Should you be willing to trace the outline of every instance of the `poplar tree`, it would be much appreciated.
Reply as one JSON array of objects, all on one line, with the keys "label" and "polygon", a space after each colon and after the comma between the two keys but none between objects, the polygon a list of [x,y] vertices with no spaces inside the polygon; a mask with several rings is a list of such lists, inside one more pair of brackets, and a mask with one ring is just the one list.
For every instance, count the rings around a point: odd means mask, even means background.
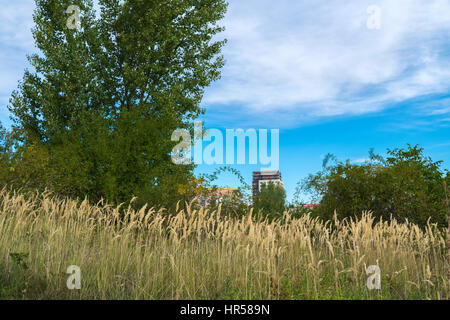
[{"label": "poplar tree", "polygon": [[90,0],[36,0],[33,34],[38,53],[28,56],[32,69],[26,70],[17,90],[13,93],[9,107],[15,127],[22,132],[22,145],[42,150],[48,156],[45,184],[60,194],[83,197],[87,194],[93,200],[104,198],[114,203],[126,201],[135,195],[154,204],[168,204],[175,196],[176,185],[188,181],[192,175],[193,165],[174,165],[169,154],[176,142],[171,141],[171,133],[178,128],[192,129],[193,120],[205,111],[199,107],[206,87],[219,78],[224,61],[220,53],[225,41],[217,38],[223,28],[220,24],[228,5],[222,0],[98,0],[96,5]]}]

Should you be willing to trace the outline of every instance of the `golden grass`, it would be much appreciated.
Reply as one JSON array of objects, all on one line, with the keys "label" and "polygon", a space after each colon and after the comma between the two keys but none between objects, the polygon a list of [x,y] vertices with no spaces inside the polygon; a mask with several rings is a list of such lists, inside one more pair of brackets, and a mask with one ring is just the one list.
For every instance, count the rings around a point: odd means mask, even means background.
[{"label": "golden grass", "polygon": [[[255,218],[251,212],[240,220],[220,215],[220,210],[211,212],[189,208],[170,214],[162,210],[143,208],[137,211],[128,208],[121,219],[119,208],[104,205],[91,206],[86,200],[82,202],[57,198],[48,193],[28,195],[7,192],[5,188],[0,194],[0,298],[85,299],[382,299],[449,299],[448,266],[445,232],[430,224],[424,231],[411,223],[399,223],[395,220],[375,222],[370,213],[364,213],[361,219],[323,222],[308,216],[293,220],[286,212],[281,220],[271,222]],[[370,265],[379,265],[383,282],[381,290],[369,290],[366,286],[366,268]],[[81,268],[81,290],[68,290],[66,268],[74,264]],[[24,264],[20,265],[11,256],[15,253],[24,253]]]}]

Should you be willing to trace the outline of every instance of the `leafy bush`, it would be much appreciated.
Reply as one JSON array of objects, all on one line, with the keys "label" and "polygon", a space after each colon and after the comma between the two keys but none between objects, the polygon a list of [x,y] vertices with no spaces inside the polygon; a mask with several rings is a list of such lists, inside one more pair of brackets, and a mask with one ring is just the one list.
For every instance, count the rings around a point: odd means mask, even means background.
[{"label": "leafy bush", "polygon": [[334,164],[329,166],[325,164],[323,170],[314,175],[310,175],[304,182],[302,188],[315,194],[321,203],[314,210],[316,214],[325,219],[330,219],[335,210],[339,218],[350,217],[359,217],[364,210],[372,210],[375,217],[388,220],[391,216],[401,221],[407,220],[424,227],[429,219],[443,227],[447,224],[443,180],[449,180],[449,174],[445,175],[440,169],[441,161],[433,162],[430,158],[425,156],[421,147],[408,145],[408,149],[400,149],[388,150],[388,157],[384,159],[371,153],[371,160],[361,165],[353,164],[348,161],[342,162],[335,160]]}]

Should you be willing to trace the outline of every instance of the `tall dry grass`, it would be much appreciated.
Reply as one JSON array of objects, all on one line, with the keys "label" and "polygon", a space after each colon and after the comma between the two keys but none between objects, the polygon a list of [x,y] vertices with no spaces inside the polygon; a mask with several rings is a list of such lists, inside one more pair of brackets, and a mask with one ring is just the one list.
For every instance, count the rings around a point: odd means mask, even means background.
[{"label": "tall dry grass", "polygon": [[[120,209],[105,205],[92,205],[67,199],[59,199],[48,193],[28,195],[7,192],[4,188],[0,193],[0,298],[85,299],[383,299],[449,299],[448,264],[444,232],[431,225],[424,230],[409,223],[399,223],[395,220],[376,222],[368,212],[359,220],[330,221],[325,223],[307,216],[294,220],[286,213],[281,220],[271,222],[255,218],[251,212],[240,220],[220,215],[220,210],[211,212],[203,210],[180,210],[173,214],[146,208],[137,211],[127,208],[121,218]],[[381,268],[382,290],[369,290],[366,285],[367,278],[366,269],[369,265],[377,265]],[[81,268],[81,290],[68,290],[66,268],[74,264]]]}]

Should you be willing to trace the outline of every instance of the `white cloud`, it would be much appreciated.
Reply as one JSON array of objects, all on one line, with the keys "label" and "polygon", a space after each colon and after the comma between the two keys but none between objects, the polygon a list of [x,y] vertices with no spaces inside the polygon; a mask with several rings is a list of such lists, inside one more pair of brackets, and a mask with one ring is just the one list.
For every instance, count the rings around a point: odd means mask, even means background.
[{"label": "white cloud", "polygon": [[[428,94],[448,92],[450,87],[450,14],[450,2],[446,0],[420,0],[340,1],[319,0],[307,1],[231,0],[229,12],[224,22],[227,30],[225,35],[229,40],[224,52],[227,63],[221,80],[208,90],[204,102],[205,107],[218,111],[230,104],[239,105],[242,111],[255,114],[270,114],[284,112],[293,115],[301,115],[310,119],[330,116],[365,113],[380,110],[387,105]],[[374,3],[382,9],[380,30],[369,30],[366,25],[368,15],[365,9]]]},{"label": "white cloud", "polygon": [[424,111],[427,111],[427,115],[433,116],[437,116],[450,115],[450,98],[446,98],[438,101],[433,101],[433,102],[429,104],[424,106],[423,109],[427,109]]},{"label": "white cloud", "polygon": [[[274,126],[294,126],[298,123],[326,117],[368,113],[380,110],[391,104],[424,95],[450,92],[450,2],[446,0],[352,0],[346,1],[320,0],[230,0],[229,12],[224,22],[227,28],[225,35],[229,40],[224,52],[227,63],[221,80],[208,89],[204,101],[204,106],[231,122],[243,115],[260,125],[267,124],[267,117]],[[34,0],[17,0],[2,3],[0,14],[0,112],[5,113],[4,107],[27,66],[26,55],[35,51],[31,31]],[[366,26],[368,15],[366,11],[369,5],[377,5],[382,9],[380,30],[369,30]],[[448,104],[429,106],[428,113],[448,114]]]},{"label": "white cloud", "polygon": [[360,159],[356,159],[352,161],[352,163],[357,164],[362,164],[366,163],[371,162],[371,159],[369,158],[358,158]]},{"label": "white cloud", "polygon": [[33,39],[31,33],[31,29],[33,25],[32,13],[35,6],[34,1],[26,0],[16,0],[2,3],[0,13],[0,43],[2,43],[2,47],[13,47],[27,49],[33,47]]},{"label": "white cloud", "polygon": [[11,93],[17,86],[18,80],[20,80],[27,65],[26,55],[34,52],[34,44],[31,29],[33,25],[32,13],[35,6],[34,1],[28,0],[14,0],[16,1],[3,2],[0,8],[0,113],[5,119],[8,113],[5,107],[8,102]]}]

